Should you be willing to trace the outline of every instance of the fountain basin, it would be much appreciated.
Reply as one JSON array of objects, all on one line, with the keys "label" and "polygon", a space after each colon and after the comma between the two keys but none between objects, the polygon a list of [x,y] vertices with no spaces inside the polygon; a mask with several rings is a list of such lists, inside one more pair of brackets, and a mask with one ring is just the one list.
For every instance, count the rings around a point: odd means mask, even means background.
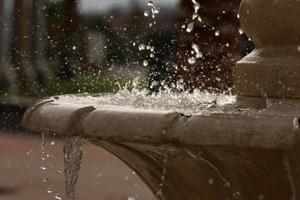
[{"label": "fountain basin", "polygon": [[209,200],[230,199],[269,199],[275,200],[290,199],[300,191],[299,152],[297,142],[299,138],[299,119],[300,107],[290,102],[272,102],[268,108],[260,110],[256,109],[239,110],[234,104],[207,107],[192,113],[181,112],[175,109],[163,109],[147,107],[120,106],[107,103],[102,104],[96,101],[97,97],[93,98],[92,101],[86,101],[90,96],[85,97],[80,95],[66,95],[42,100],[28,109],[24,116],[22,125],[34,131],[46,133],[54,133],[69,137],[79,136],[87,139],[91,142],[106,149],[117,156],[140,176],[153,192],[157,199],[172,200],[195,200],[200,198]]}]

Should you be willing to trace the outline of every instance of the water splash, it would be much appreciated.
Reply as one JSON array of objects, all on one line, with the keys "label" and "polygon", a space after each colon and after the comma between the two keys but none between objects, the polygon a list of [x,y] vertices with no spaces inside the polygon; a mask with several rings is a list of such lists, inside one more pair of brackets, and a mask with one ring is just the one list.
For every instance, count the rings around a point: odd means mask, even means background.
[{"label": "water splash", "polygon": [[201,17],[199,15],[200,3],[195,0],[191,0],[193,4],[194,10],[194,12],[192,16],[192,22],[191,22],[186,25],[181,26],[184,28],[186,27],[186,31],[189,33],[191,33],[192,32],[194,28],[194,24],[197,19],[200,23],[202,21]]},{"label": "water splash", "polygon": [[[75,95],[61,96],[57,99],[54,100],[59,103],[74,102],[82,104],[96,107],[111,106],[122,106],[136,108],[173,111],[182,113],[187,114],[198,114],[206,112],[221,112],[226,109],[226,105],[235,103],[236,97],[232,95],[222,94],[224,93],[218,93],[202,92],[198,90],[194,90],[193,92],[187,91],[177,92],[166,86],[164,86],[164,89],[157,93],[151,93],[147,90],[130,89],[124,88],[115,94],[87,95],[79,96]],[[173,87],[177,90],[183,89],[183,85],[179,82]],[[138,81],[136,78],[134,82]]]},{"label": "water splash", "polygon": [[[66,140],[64,147],[64,153],[65,173],[65,180],[66,200],[75,200],[75,195],[76,185],[79,177],[79,173],[81,169],[83,150],[84,141],[82,138],[78,137],[67,137]],[[60,198],[55,198],[58,199]]]}]

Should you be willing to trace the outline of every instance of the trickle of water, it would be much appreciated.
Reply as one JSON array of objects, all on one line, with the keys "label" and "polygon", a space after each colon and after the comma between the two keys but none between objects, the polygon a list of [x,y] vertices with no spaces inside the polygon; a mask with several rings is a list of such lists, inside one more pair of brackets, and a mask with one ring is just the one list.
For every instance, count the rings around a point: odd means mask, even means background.
[{"label": "trickle of water", "polygon": [[41,152],[41,164],[40,169],[42,173],[42,182],[46,185],[44,186],[48,188],[47,189],[46,191],[49,195],[51,193],[47,192],[51,190],[49,187],[48,172],[48,162],[47,164],[48,160],[46,159],[50,158],[46,155],[48,155],[46,152],[46,145],[47,147],[46,142],[45,133],[42,133],[42,137]]},{"label": "trickle of water", "polygon": [[156,198],[157,200],[161,199],[161,198],[163,195],[163,189],[164,187],[167,174],[168,161],[169,157],[167,151],[164,152],[166,152],[164,156],[163,164],[163,168],[160,182],[159,186],[159,190],[156,193]]},{"label": "trickle of water", "polygon": [[[84,141],[82,138],[78,137],[67,137],[65,142],[64,149],[64,153],[65,173],[65,180],[66,200],[75,200],[75,191],[77,182],[79,177],[79,173],[81,168]],[[55,197],[56,199],[60,200],[59,198]]]}]

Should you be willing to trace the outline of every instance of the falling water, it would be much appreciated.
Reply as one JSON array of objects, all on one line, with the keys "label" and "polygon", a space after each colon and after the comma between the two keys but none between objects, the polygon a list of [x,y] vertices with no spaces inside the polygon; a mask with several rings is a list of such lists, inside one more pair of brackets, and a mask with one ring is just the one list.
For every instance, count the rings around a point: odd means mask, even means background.
[{"label": "falling water", "polygon": [[50,188],[48,174],[48,159],[50,156],[46,151],[47,144],[46,143],[46,137],[45,133],[42,133],[42,137],[41,152],[41,164],[40,169],[42,173],[42,181],[46,188],[47,188],[46,190],[47,194],[51,195],[53,192],[54,191]]},{"label": "falling water", "polygon": [[157,200],[161,199],[161,198],[163,195],[163,189],[164,187],[167,174],[168,161],[168,157],[169,157],[166,149],[164,156],[163,162],[163,166],[161,178],[158,191],[156,193],[156,198]]},{"label": "falling water", "polygon": [[81,168],[83,151],[84,140],[82,138],[78,137],[67,137],[66,140],[64,147],[64,153],[65,173],[65,182],[66,200],[75,200],[75,195],[76,185],[79,177],[79,173]]},{"label": "falling water", "polygon": [[42,172],[42,182],[46,184],[47,184],[48,180],[47,175],[47,161],[46,148],[46,144],[45,133],[42,133],[42,137],[41,152],[41,164],[40,169]]}]

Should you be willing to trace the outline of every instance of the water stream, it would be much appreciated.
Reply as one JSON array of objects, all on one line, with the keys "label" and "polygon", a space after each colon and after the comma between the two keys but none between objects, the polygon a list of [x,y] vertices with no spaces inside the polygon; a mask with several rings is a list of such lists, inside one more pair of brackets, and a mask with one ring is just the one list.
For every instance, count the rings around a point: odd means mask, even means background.
[{"label": "water stream", "polygon": [[83,149],[84,141],[81,137],[67,137],[65,142],[64,149],[65,177],[65,187],[66,195],[65,193],[66,200],[75,200],[75,195],[76,185],[79,177],[79,173],[81,168],[82,162]]}]

